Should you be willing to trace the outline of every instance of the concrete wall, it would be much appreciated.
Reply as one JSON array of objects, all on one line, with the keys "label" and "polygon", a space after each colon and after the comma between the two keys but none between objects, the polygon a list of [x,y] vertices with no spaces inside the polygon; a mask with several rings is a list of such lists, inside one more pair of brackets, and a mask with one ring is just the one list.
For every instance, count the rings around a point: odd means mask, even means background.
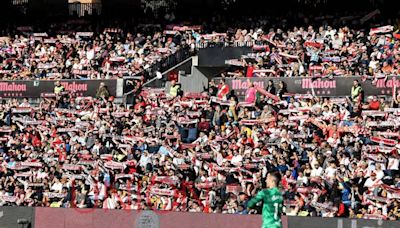
[{"label": "concrete wall", "polygon": [[153,211],[110,210],[74,209],[50,208],[36,208],[36,218],[35,227],[68,228],[157,228],[217,228],[221,227],[238,228],[246,227],[247,228],[257,228],[261,227],[261,217],[258,215],[242,216],[218,214],[188,213]]},{"label": "concrete wall", "polygon": [[220,66],[226,66],[225,61],[226,60],[233,59],[237,59],[241,57],[243,55],[245,55],[251,52],[253,48],[247,47],[212,47],[208,48],[200,49],[198,53],[199,59],[198,65],[201,66],[209,66],[207,67],[215,66],[213,67]]},{"label": "concrete wall", "polygon": [[193,67],[192,70],[192,74],[181,75],[179,76],[179,80],[182,85],[182,88],[184,92],[202,92],[204,91],[204,87],[207,87],[209,81],[207,77],[198,70],[197,67]]},{"label": "concrete wall", "polygon": [[29,228],[27,227],[33,228],[35,223],[35,217],[34,208],[30,207],[2,207],[4,206],[0,207],[0,228],[20,228],[24,226],[20,224],[24,219],[25,224],[27,221],[27,224],[23,228]]},{"label": "concrete wall", "polygon": [[[117,210],[101,209],[53,208],[6,207],[0,207],[0,228],[87,228],[182,228],[260,228],[262,223],[262,219],[260,215],[243,215],[221,214],[190,213],[182,212],[154,211]],[[358,219],[336,218],[302,217],[282,216],[282,228],[289,228],[375,228],[396,228],[400,227],[400,221],[387,221]],[[21,219],[29,224],[21,225]]]},{"label": "concrete wall", "polygon": [[[190,71],[187,71],[189,66],[187,62],[183,65],[176,68],[176,70],[180,70],[178,75],[179,79],[179,83],[182,85],[182,89],[185,93],[188,92],[202,92],[204,91],[204,87],[207,87],[209,80],[209,79],[206,74],[205,74],[201,71],[197,65],[198,61],[198,57],[196,56],[191,58],[190,65]],[[170,82],[166,82],[165,87],[167,92],[168,91],[169,91],[170,86]]]}]

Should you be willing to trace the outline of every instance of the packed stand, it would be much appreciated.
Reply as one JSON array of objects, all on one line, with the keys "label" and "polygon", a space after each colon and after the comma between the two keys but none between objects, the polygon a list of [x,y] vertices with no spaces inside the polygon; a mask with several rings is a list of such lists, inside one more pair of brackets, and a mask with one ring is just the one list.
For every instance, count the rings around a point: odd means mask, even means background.
[{"label": "packed stand", "polygon": [[138,90],[134,105],[129,108],[115,103],[106,88],[102,86],[98,89],[97,98],[77,97],[63,91],[62,85],[55,85],[56,98],[44,98],[38,107],[31,106],[27,101],[5,100],[1,103],[0,156],[1,163],[0,192],[0,205],[78,208],[135,209],[215,213],[250,214],[258,210],[247,210],[247,201],[265,186],[266,175],[270,172],[279,172],[282,177],[280,182],[287,215],[386,219],[395,220],[400,219],[399,138],[399,109],[393,108],[400,100],[400,96],[391,103],[372,97],[358,106],[349,99],[323,98],[304,96],[274,96],[280,89],[272,90],[268,93],[250,90],[255,96],[254,102],[239,102],[237,97],[223,81],[211,84],[203,94],[183,94],[178,83],[173,82],[170,91],[154,90]]},{"label": "packed stand", "polygon": [[41,33],[33,33],[31,27],[21,27],[22,32],[17,33],[16,37],[8,36],[0,37],[0,80],[9,80],[41,79],[45,80],[66,79],[113,79],[128,76],[141,76],[147,79],[153,77],[154,71],[177,63],[173,57],[182,59],[190,56],[189,47],[184,36],[170,36],[156,29],[151,30],[148,34],[125,32],[117,28],[107,28],[100,32],[66,32],[53,34]]},{"label": "packed stand", "polygon": [[362,76],[366,79],[384,78],[390,75],[396,75],[400,73],[400,67],[399,63],[400,57],[400,35],[395,31],[393,26],[385,26],[374,28],[369,30],[353,29],[347,26],[334,28],[330,26],[317,27],[310,26],[306,27],[296,27],[287,30],[275,29],[263,30],[261,27],[257,29],[238,29],[229,36],[238,43],[251,44],[253,51],[237,60],[233,59],[225,62],[233,67],[224,76],[229,77],[293,77],[302,76],[325,77],[356,75]]},{"label": "packed stand", "polygon": [[107,79],[128,76],[142,76],[149,78],[153,76],[152,67],[158,63],[158,70],[163,66],[171,67],[179,62],[167,58],[175,55],[180,61],[196,53],[197,49],[218,46],[227,46],[252,47],[252,52],[237,59],[227,60],[227,64],[233,66],[222,76],[229,77],[290,77],[303,76],[326,77],[357,75],[363,76],[365,80],[381,78],[400,73],[399,58],[400,49],[399,42],[400,35],[396,29],[390,25],[367,29],[352,28],[348,26],[321,26],[295,27],[288,29],[267,27],[268,20],[250,29],[230,28],[222,32],[215,32],[220,30],[212,30],[208,24],[191,26],[175,25],[166,25],[163,31],[160,25],[147,25],[148,29],[143,32],[130,32],[115,28],[105,28],[102,32],[98,29],[94,32],[78,32],[64,31],[60,28],[58,33],[34,33],[30,27],[18,27],[14,33],[19,35],[0,37],[0,78],[6,80],[29,79]]}]

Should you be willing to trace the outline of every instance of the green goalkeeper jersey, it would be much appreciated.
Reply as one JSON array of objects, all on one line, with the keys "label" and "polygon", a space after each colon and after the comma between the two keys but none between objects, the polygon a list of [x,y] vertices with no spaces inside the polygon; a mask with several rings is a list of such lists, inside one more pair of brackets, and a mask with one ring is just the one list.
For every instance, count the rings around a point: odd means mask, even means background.
[{"label": "green goalkeeper jersey", "polygon": [[275,188],[267,189],[260,191],[257,196],[252,199],[248,202],[248,207],[251,208],[255,206],[258,202],[262,201],[263,203],[262,215],[263,221],[263,228],[282,228],[281,222],[281,218],[283,203],[283,198],[278,188],[276,186]]}]

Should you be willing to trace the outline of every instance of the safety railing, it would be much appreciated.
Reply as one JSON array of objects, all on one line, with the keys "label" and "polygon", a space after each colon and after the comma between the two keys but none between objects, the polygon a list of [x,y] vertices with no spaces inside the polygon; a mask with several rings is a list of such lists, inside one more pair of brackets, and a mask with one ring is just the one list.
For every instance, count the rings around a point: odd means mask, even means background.
[{"label": "safety railing", "polygon": [[69,15],[75,15],[79,17],[81,17],[91,15],[100,15],[102,11],[102,4],[100,3],[70,3],[68,6],[69,11]]}]

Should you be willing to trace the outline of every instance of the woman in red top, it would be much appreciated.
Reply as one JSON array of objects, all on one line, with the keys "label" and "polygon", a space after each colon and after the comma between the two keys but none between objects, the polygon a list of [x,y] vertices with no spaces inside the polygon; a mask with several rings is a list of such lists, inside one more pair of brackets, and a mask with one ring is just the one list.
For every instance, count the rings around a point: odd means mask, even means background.
[{"label": "woman in red top", "polygon": [[134,108],[135,112],[137,112],[143,109],[146,105],[144,101],[139,98],[136,99],[136,105],[135,103]]},{"label": "woman in red top", "polygon": [[225,80],[223,79],[221,79],[220,84],[218,87],[219,89],[217,95],[218,98],[225,100],[227,99],[227,95],[229,94],[230,90],[229,86],[225,84]]},{"label": "woman in red top", "polygon": [[250,63],[247,67],[246,77],[253,77],[254,73],[254,71],[255,67],[251,64]]},{"label": "woman in red top", "polygon": [[371,100],[369,103],[369,109],[372,110],[379,110],[380,106],[380,103],[376,96],[372,96],[374,97],[368,97],[372,99]]},{"label": "woman in red top", "polygon": [[42,145],[41,139],[39,134],[37,132],[32,138],[32,145],[35,147],[41,147]]}]

